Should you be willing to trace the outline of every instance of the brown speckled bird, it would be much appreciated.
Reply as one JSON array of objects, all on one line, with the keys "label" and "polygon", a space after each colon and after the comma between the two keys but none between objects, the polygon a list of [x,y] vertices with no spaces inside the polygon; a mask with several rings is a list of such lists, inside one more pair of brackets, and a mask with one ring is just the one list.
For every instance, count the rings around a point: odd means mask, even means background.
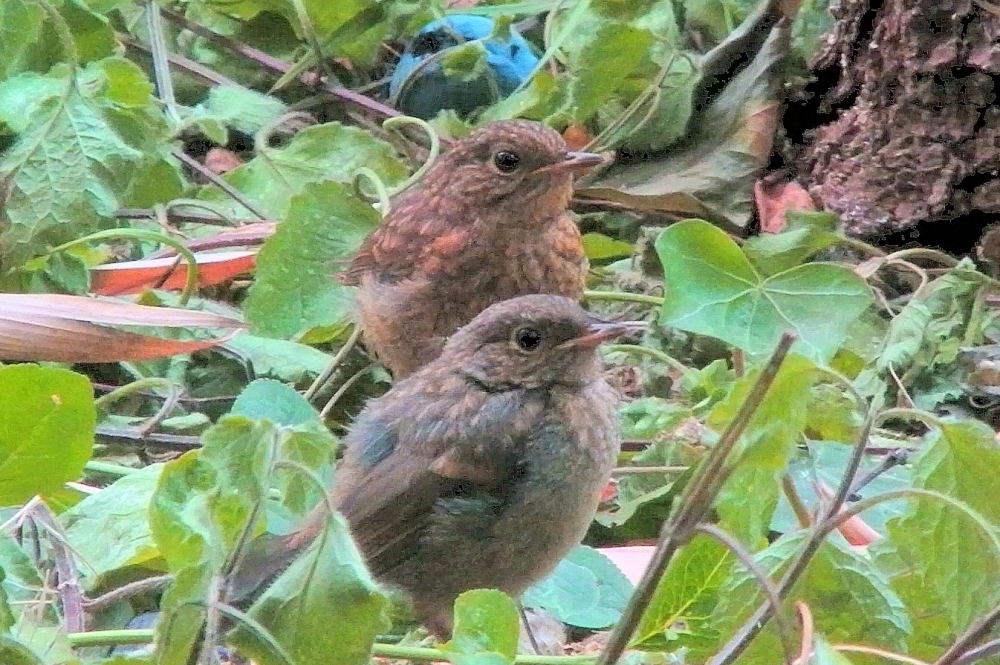
[{"label": "brown speckled bird", "polygon": [[488,124],[460,140],[434,163],[420,183],[400,196],[381,225],[366,240],[341,280],[345,284],[359,286],[358,302],[365,343],[398,378],[405,377],[439,354],[446,338],[489,305],[520,295],[546,292],[581,300],[588,266],[577,225],[566,211],[572,192],[574,172],[601,164],[603,158],[597,154],[570,152],[559,133],[534,121],[512,120]]},{"label": "brown speckled bird", "polygon": [[[615,394],[604,379],[596,348],[601,342],[626,331],[621,325],[595,323],[574,300],[559,296],[531,295],[492,305],[451,337],[440,356],[364,408],[345,439],[346,453],[336,472],[333,497],[376,580],[400,587],[411,595],[419,619],[441,638],[452,631],[452,605],[459,594],[472,588],[497,588],[515,597],[549,571],[584,536],[620,450]],[[322,507],[312,513],[298,533],[275,539],[248,557],[234,587],[250,588],[272,578],[315,538],[328,516]]]}]

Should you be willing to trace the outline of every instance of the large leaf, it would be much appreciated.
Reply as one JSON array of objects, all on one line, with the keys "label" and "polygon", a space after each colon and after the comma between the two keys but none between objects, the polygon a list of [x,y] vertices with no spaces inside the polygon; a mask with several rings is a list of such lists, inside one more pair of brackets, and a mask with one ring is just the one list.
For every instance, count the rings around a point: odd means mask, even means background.
[{"label": "large leaf", "polygon": [[[342,517],[334,515],[315,543],[287,569],[250,608],[249,615],[263,626],[297,665],[325,665],[330,662],[331,654],[336,654],[336,662],[345,665],[368,663],[371,646],[376,635],[389,627],[383,616],[388,607],[388,600],[371,577]],[[245,625],[240,625],[227,641],[262,665],[279,665],[284,662],[275,655],[268,641]]]},{"label": "large leaf", "polygon": [[888,522],[888,538],[872,546],[877,565],[891,577],[893,587],[905,601],[917,626],[909,643],[910,653],[920,658],[933,659],[977,618],[1000,601],[1000,553],[997,549],[997,534],[1000,527],[1000,493],[996,470],[1000,467],[1000,453],[990,428],[977,421],[947,422],[928,435],[926,444],[913,464],[914,486],[943,493],[963,503],[987,523],[988,533],[963,511],[938,499],[923,497],[912,501],[906,515]]},{"label": "large leaf", "polygon": [[612,625],[618,621],[632,591],[632,586],[618,567],[597,550],[582,545],[576,547],[561,561],[550,575],[525,591],[521,599],[525,607],[542,608],[564,623],[584,628],[601,629]]},{"label": "large leaf", "polygon": [[819,263],[802,265],[765,278],[755,269],[736,243],[724,232],[702,220],[690,220],[670,226],[656,240],[656,249],[664,269],[666,292],[662,313],[663,323],[688,331],[717,337],[753,355],[769,353],[784,332],[794,332],[799,338],[793,349],[819,363],[829,361],[845,339],[851,324],[873,301],[866,283],[851,270],[841,266]]},{"label": "large leaf", "polygon": [[[332,123],[308,128],[296,134],[286,147],[279,149],[269,148],[262,154],[223,177],[273,219],[284,219],[292,197],[303,191],[306,185],[331,181],[350,183],[358,169],[362,167],[370,168],[389,186],[399,183],[406,175],[406,168],[389,145],[361,129],[336,123]],[[246,211],[221,189],[212,186],[202,189],[200,196],[229,209],[235,216],[246,216]]]},{"label": "large leaf", "polygon": [[46,75],[22,74],[0,83],[0,119],[18,134],[16,143],[0,158],[0,180],[6,180],[3,203],[4,215],[0,220],[0,257],[6,270],[15,267],[44,252],[47,246],[60,244],[100,229],[118,225],[112,214],[117,208],[166,201],[180,195],[181,178],[175,166],[165,158],[167,125],[153,104],[152,87],[139,67],[124,59],[112,58],[92,63],[74,75],[67,66],[58,65]]},{"label": "large leaf", "polygon": [[[701,217],[733,227],[743,227],[749,222],[752,209],[752,184],[759,171],[767,164],[780,115],[776,92],[781,79],[780,65],[784,56],[784,43],[781,31],[776,29],[753,59],[695,119],[687,135],[675,149],[654,158],[613,166],[578,193],[581,197],[610,201],[641,210]],[[685,88],[683,79],[674,96],[683,102]],[[693,82],[698,80],[693,76],[686,79]]]},{"label": "large leaf", "polygon": [[328,182],[308,185],[292,201],[287,218],[260,251],[257,261],[257,276],[246,302],[246,313],[257,334],[276,337],[291,337],[302,334],[315,327],[343,324],[347,321],[353,302],[354,289],[342,286],[334,279],[334,274],[343,269],[367,235],[379,223],[379,217],[371,206],[355,196],[347,185]]},{"label": "large leaf", "polygon": [[160,567],[153,564],[161,557],[153,539],[149,523],[149,507],[163,465],[154,464],[123,477],[97,494],[88,496],[62,515],[69,544],[84,563],[82,569],[87,576],[86,583],[90,589],[100,584],[104,576],[129,566]]},{"label": "large leaf", "polygon": [[[912,628],[903,603],[890,586],[886,578],[872,564],[866,556],[833,541],[827,541],[821,545],[805,573],[791,590],[787,604],[800,600],[808,603],[813,615],[815,628],[839,642],[874,644],[892,651],[901,651]],[[711,619],[726,640],[766,598],[755,577],[738,563],[731,577],[720,590],[721,601]],[[756,556],[757,564],[772,578],[777,576],[792,559],[806,536],[805,531],[794,535],[781,538]],[[755,665],[773,662],[781,649],[772,620],[763,633],[751,643],[741,662]]]},{"label": "large leaf", "polygon": [[59,490],[64,482],[78,480],[90,456],[93,444],[96,415],[91,385],[86,377],[67,370],[29,365],[15,365],[0,368],[0,393],[3,397],[4,407],[0,412],[0,505],[7,506],[25,502],[34,495],[50,493]]}]

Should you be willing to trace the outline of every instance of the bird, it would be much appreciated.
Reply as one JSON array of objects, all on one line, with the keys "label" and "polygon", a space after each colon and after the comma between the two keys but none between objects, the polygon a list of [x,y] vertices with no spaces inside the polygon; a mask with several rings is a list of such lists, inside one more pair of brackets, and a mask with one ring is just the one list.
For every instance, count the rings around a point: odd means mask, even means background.
[{"label": "bird", "polygon": [[[376,581],[409,593],[417,618],[441,640],[451,633],[453,604],[459,594],[474,588],[494,588],[515,597],[550,571],[586,533],[620,450],[616,393],[605,380],[596,350],[600,343],[627,332],[624,325],[595,321],[575,300],[561,296],[537,294],[518,297],[488,307],[449,339],[440,356],[363,407],[344,440],[345,452],[335,474],[331,497]],[[295,532],[267,540],[268,546],[248,554],[232,588],[250,589],[274,578],[315,539],[330,516],[323,501]]]},{"label": "bird", "polygon": [[578,225],[566,210],[572,193],[574,173],[604,163],[602,155],[570,151],[559,133],[538,122],[523,120],[508,120],[487,124],[455,143],[454,147],[436,160],[419,183],[401,194],[381,224],[365,239],[347,269],[337,277],[342,284],[358,287],[357,310],[363,330],[363,342],[397,379],[404,378],[439,354],[447,337],[493,303],[528,294],[549,293],[582,300],[588,264]]},{"label": "bird", "polygon": [[[478,108],[490,105],[511,94],[534,70],[539,60],[532,46],[511,26],[506,36],[495,35],[495,23],[491,18],[465,14],[457,14],[433,21],[424,26],[407,46],[392,74],[389,88],[390,102],[405,114],[431,120],[441,109],[450,108],[464,118]],[[442,63],[445,58],[464,44],[477,40],[482,46],[483,66],[478,75],[469,78],[462,72],[449,73]]]}]

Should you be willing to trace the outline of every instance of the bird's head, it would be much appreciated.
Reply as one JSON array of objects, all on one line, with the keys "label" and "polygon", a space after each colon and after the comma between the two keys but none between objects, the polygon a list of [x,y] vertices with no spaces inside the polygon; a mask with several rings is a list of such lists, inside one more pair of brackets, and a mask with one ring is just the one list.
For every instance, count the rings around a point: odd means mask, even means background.
[{"label": "bird's head", "polygon": [[519,389],[550,388],[555,386],[580,387],[598,378],[602,372],[596,350],[600,343],[628,332],[628,326],[595,322],[573,299],[552,295],[525,295],[495,304],[486,309],[451,337],[437,362],[446,364],[487,391]]},{"label": "bird's head", "polygon": [[429,191],[440,192],[451,201],[463,207],[483,208],[496,214],[497,218],[524,219],[526,210],[533,210],[536,218],[546,218],[560,214],[566,207],[571,196],[574,174],[601,164],[605,159],[596,153],[571,152],[559,133],[540,123],[524,120],[506,120],[485,125],[459,141],[431,167],[422,185]]}]

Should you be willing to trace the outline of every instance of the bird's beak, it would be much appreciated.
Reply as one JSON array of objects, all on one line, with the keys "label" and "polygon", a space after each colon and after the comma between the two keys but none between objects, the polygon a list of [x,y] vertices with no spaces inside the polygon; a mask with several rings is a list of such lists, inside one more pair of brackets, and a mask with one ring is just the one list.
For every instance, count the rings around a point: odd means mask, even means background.
[{"label": "bird's beak", "polygon": [[593,323],[589,325],[586,333],[565,343],[565,346],[571,346],[575,348],[586,349],[594,349],[604,342],[612,340],[627,334],[633,332],[637,329],[632,323]]},{"label": "bird's beak", "polygon": [[535,170],[535,173],[558,173],[584,170],[601,165],[606,161],[604,156],[596,153],[582,152],[567,152],[563,161],[548,165]]}]

